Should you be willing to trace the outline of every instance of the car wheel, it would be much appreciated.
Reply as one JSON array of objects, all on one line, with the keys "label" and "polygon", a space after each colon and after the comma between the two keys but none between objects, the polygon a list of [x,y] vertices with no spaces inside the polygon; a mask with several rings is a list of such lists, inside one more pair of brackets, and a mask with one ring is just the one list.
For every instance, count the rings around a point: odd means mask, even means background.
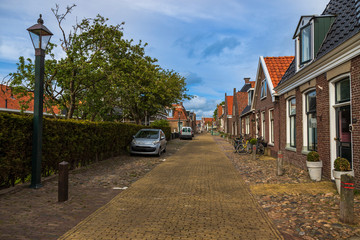
[{"label": "car wheel", "polygon": [[159,148],[159,150],[157,154],[155,155],[158,157],[162,156],[161,155],[161,151],[162,153],[161,148]]},{"label": "car wheel", "polygon": [[166,144],[163,151],[165,154],[166,152]]}]

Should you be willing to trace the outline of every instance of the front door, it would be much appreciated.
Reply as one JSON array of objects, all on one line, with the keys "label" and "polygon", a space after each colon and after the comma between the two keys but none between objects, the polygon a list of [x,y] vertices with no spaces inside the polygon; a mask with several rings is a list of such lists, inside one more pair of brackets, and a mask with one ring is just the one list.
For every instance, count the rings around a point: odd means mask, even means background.
[{"label": "front door", "polygon": [[352,166],[352,160],[351,139],[351,131],[350,133],[351,116],[350,105],[345,105],[347,106],[343,106],[336,108],[337,126],[337,135],[336,139],[337,145],[337,157],[342,157],[348,159]]}]

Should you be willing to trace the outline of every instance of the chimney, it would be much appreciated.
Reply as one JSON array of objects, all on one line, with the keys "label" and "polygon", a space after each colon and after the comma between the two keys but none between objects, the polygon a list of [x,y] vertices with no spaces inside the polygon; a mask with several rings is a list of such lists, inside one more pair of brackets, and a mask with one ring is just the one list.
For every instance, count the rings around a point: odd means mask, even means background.
[{"label": "chimney", "polygon": [[236,88],[234,88],[233,93],[234,98],[236,94]]},{"label": "chimney", "polygon": [[244,78],[245,84],[248,84],[250,82],[250,78]]}]

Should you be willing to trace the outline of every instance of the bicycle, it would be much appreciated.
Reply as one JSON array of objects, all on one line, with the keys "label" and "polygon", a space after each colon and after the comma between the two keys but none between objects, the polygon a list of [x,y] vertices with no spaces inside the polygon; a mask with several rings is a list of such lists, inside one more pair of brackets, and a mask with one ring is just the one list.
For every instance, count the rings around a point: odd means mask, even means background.
[{"label": "bicycle", "polygon": [[233,145],[235,150],[234,153],[245,153],[246,151],[246,144],[244,144],[242,136],[238,137],[240,138],[235,138],[233,141]]},{"label": "bicycle", "polygon": [[262,155],[263,155],[265,151],[265,147],[267,144],[262,137],[258,137],[260,138],[257,138],[256,149],[256,153]]}]

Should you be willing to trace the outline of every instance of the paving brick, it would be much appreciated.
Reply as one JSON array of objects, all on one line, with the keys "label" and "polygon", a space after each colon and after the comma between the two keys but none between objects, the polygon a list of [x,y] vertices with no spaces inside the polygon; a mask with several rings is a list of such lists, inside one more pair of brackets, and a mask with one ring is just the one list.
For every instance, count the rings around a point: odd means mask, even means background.
[{"label": "paving brick", "polygon": [[209,135],[202,135],[188,144],[177,154],[172,156],[141,179],[136,182],[128,189],[119,194],[107,204],[96,211],[59,239],[283,239],[267,216],[253,198],[243,180],[230,161]]}]

